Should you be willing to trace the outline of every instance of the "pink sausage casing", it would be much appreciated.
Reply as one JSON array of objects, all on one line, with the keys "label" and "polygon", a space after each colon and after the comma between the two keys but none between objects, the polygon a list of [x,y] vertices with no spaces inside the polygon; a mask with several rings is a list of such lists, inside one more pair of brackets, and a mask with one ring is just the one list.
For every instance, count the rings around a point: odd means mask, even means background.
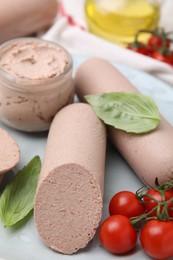
[{"label": "pink sausage casing", "polygon": [[28,36],[39,31],[44,29],[52,24],[57,14],[58,7],[57,0],[4,0],[6,1],[1,0],[0,17],[0,44],[8,40],[19,37]]},{"label": "pink sausage casing", "polygon": [[[115,146],[130,166],[143,182],[153,185],[157,176],[160,183],[168,180],[173,177],[173,127],[161,115],[161,121],[158,127],[154,131],[147,134],[139,135],[131,134],[108,126],[108,133],[110,138]],[[112,92],[136,92],[137,90],[115,67],[105,60],[97,58],[91,58],[79,66],[75,76],[75,87],[78,97],[83,101],[85,95]]]},{"label": "pink sausage casing", "polygon": [[81,248],[85,247],[94,236],[101,219],[103,203],[103,192],[105,164],[106,136],[105,128],[101,121],[96,116],[91,107],[87,104],[78,103],[69,105],[65,107],[56,115],[50,128],[40,177],[34,207],[34,217],[37,230],[46,245],[59,252],[66,254],[72,254]]},{"label": "pink sausage casing", "polygon": [[1,176],[12,169],[12,168],[16,166],[19,161],[20,157],[20,149],[18,145],[12,136],[5,130],[1,128],[0,129],[0,176]]}]

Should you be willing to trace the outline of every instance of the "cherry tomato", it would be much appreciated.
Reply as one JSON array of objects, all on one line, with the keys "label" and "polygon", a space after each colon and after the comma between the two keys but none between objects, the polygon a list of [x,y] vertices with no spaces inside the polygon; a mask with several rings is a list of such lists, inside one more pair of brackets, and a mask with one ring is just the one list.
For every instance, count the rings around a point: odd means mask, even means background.
[{"label": "cherry tomato", "polygon": [[151,55],[151,57],[162,62],[164,62],[170,65],[172,65],[172,61],[173,63],[172,58],[173,60],[171,53],[170,55],[166,55],[161,53],[158,51],[154,51]]},{"label": "cherry tomato", "polygon": [[100,241],[104,248],[110,252],[116,254],[123,254],[129,252],[135,246],[137,239],[137,233],[136,231],[130,222],[130,221],[126,216],[118,215],[113,215],[104,220],[102,224],[100,229],[99,234]]},{"label": "cherry tomato", "polygon": [[[163,201],[162,197],[162,193],[160,191],[151,188],[147,191],[146,195],[150,195],[149,196],[145,196],[143,199],[145,210],[147,214],[149,212],[154,208],[159,204],[154,200],[160,201],[159,202]],[[166,190],[165,192],[164,190],[165,201],[167,201],[173,198],[173,191],[171,190]],[[173,208],[173,202],[171,202],[168,206],[168,212],[169,216],[172,216],[173,214],[173,210],[170,209]],[[149,216],[155,216],[157,215],[157,211],[156,210],[149,214]],[[160,210],[162,213],[163,208],[161,205]]]},{"label": "cherry tomato", "polygon": [[173,51],[171,51],[169,57],[170,61],[170,65],[172,65],[173,67]]},{"label": "cherry tomato", "polygon": [[[148,40],[147,45],[149,46],[154,50],[156,50],[162,47],[163,47],[163,40],[164,41],[161,36],[157,35],[155,35],[153,34]],[[165,44],[164,48],[165,47],[169,48],[170,46],[170,41],[169,39],[165,39]]]},{"label": "cherry tomato", "polygon": [[145,224],[142,229],[140,233],[140,238],[141,244],[145,252],[151,257],[155,259],[166,259],[170,257],[173,257],[173,248],[172,244],[173,238],[173,221],[172,221],[151,220]]},{"label": "cherry tomato", "polygon": [[130,191],[121,191],[117,193],[112,197],[112,198],[109,205],[109,211],[110,215],[113,215],[118,214],[126,216],[129,218],[141,215],[143,212],[144,214],[144,206],[140,202],[134,193]]},{"label": "cherry tomato", "polygon": [[145,55],[149,55],[150,54],[150,50],[144,45],[139,45],[141,44],[136,45],[132,43],[133,44],[129,44],[127,47],[127,49],[131,50],[138,53]]}]

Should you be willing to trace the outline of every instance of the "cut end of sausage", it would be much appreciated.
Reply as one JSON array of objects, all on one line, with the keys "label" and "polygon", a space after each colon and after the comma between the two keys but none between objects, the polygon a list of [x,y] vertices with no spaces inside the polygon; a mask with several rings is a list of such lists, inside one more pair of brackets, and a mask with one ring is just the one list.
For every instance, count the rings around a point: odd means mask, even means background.
[{"label": "cut end of sausage", "polygon": [[1,128],[0,129],[0,174],[3,174],[7,172],[13,168],[19,161],[20,154],[20,150],[18,145],[11,135],[8,134],[8,132]]},{"label": "cut end of sausage", "polygon": [[94,236],[101,219],[103,203],[102,198],[102,193],[99,185],[91,173],[81,165],[75,164],[67,164],[58,167],[51,172],[49,174],[41,183],[37,191],[34,209],[34,216],[37,230],[46,245],[58,252],[65,254],[72,254],[80,249],[85,247]]}]

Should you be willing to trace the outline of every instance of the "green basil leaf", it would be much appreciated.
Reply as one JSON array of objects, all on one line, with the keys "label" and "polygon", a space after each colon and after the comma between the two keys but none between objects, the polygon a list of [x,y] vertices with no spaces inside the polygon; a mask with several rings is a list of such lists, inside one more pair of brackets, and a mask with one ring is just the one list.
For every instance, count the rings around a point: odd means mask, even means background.
[{"label": "green basil leaf", "polygon": [[10,226],[15,224],[19,221],[26,217],[33,208],[34,204],[34,201],[39,175],[41,167],[41,161],[39,157],[40,156],[35,156],[25,167],[16,174],[12,180],[6,187],[1,196],[0,201],[0,217],[5,227],[6,226]]},{"label": "green basil leaf", "polygon": [[106,124],[125,131],[127,132],[139,134],[140,133],[146,133],[156,128],[159,123],[160,119],[158,109],[155,103],[151,97],[144,95],[140,93],[124,92],[115,92],[111,93],[106,93],[94,95],[88,95],[84,97],[92,107],[96,113],[98,117],[106,123]]}]

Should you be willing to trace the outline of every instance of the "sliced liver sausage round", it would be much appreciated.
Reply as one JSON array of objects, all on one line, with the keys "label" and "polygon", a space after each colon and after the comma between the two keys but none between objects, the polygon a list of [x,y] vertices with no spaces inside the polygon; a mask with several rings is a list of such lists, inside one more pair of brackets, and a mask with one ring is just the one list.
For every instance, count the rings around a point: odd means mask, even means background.
[{"label": "sliced liver sausage round", "polygon": [[[154,131],[147,134],[140,135],[130,134],[112,127],[108,127],[108,133],[113,143],[134,171],[141,179],[143,181],[153,186],[156,176],[162,182],[166,181],[173,177],[173,126],[166,121],[162,116],[161,121],[158,127]],[[83,96],[90,94],[94,94],[110,92],[136,92],[137,90],[115,67],[105,60],[97,58],[91,58],[79,66],[75,76],[75,86],[78,97],[82,100],[84,100]]]},{"label": "sliced liver sausage round", "polygon": [[20,153],[19,147],[18,145],[12,136],[5,130],[1,128],[0,129],[0,174],[3,174],[7,172],[13,168],[19,161]]},{"label": "sliced liver sausage round", "polygon": [[56,251],[66,254],[71,254],[86,246],[93,237],[100,222],[102,214],[105,161],[106,139],[105,127],[88,104],[77,103],[65,107],[56,115],[50,129],[40,177],[34,207],[34,218],[38,232],[45,244]]}]

